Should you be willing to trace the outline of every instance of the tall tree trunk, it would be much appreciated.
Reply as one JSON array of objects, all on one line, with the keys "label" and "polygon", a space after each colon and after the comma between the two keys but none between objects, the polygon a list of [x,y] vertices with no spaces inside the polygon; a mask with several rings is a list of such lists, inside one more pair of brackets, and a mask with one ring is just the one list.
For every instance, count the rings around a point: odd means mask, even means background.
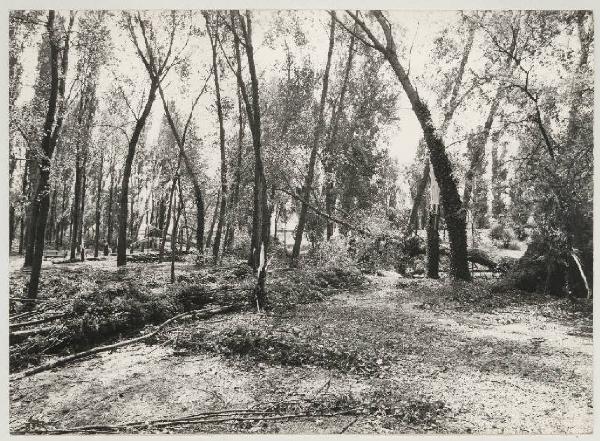
[{"label": "tall tree trunk", "polygon": [[[373,13],[385,35],[386,41],[385,47],[377,41],[378,48],[388,61],[404,90],[423,131],[435,177],[440,187],[441,197],[449,234],[450,248],[450,272],[455,279],[471,280],[467,259],[467,245],[465,216],[455,180],[453,176],[451,163],[446,153],[444,143],[434,124],[428,107],[423,101],[412,84],[408,75],[398,59],[390,25],[381,11],[374,11]],[[364,29],[366,25],[354,14],[353,17]]]},{"label": "tall tree trunk", "polygon": [[[51,161],[62,127],[64,111],[64,104],[65,82],[68,68],[69,42],[71,30],[74,22],[74,14],[70,15],[69,26],[65,36],[62,52],[59,48],[59,42],[55,32],[55,11],[50,10],[48,14],[47,28],[49,36],[50,54],[50,69],[51,73],[48,109],[45,120],[41,148],[43,154],[39,163],[39,180],[35,200],[38,206],[35,229],[35,245],[34,254],[27,294],[29,298],[37,298],[44,249],[45,230],[49,207],[49,184]],[[61,61],[59,70],[59,57]]]},{"label": "tall tree trunk", "polygon": [[130,245],[130,254],[133,254],[133,244],[135,240],[134,233],[134,216],[135,218],[134,206],[135,194],[132,192],[130,192],[129,201],[129,223],[128,227],[129,239],[128,241]]},{"label": "tall tree trunk", "polygon": [[[178,225],[180,217],[182,206],[181,200],[177,205],[177,209],[173,209],[173,225],[171,243],[171,283],[175,283],[175,258],[177,250]],[[177,176],[177,183],[179,179]],[[174,198],[177,200],[177,197]]]},{"label": "tall tree trunk", "polygon": [[440,240],[437,222],[438,222],[438,214],[436,211],[432,211],[428,219],[427,234],[427,276],[430,278],[439,278],[439,244]]},{"label": "tall tree trunk", "polygon": [[79,235],[78,240],[79,248],[81,255],[81,261],[85,261],[85,216],[84,218],[85,210],[86,193],[87,183],[87,157],[88,155],[86,150],[83,162],[82,173],[81,201],[80,216]]},{"label": "tall tree trunk", "polygon": [[[28,207],[22,207],[21,211],[20,228],[19,246],[18,251],[19,255],[23,255],[23,247],[26,246],[25,237],[26,232],[25,229],[25,221],[28,210]],[[29,165],[31,161],[29,158],[29,149],[26,149],[26,163],[24,167],[23,177],[22,181],[21,190],[23,195],[26,195],[29,181],[28,177]],[[26,266],[31,266],[29,265],[23,265]]]},{"label": "tall tree trunk", "polygon": [[104,154],[101,150],[99,169],[97,171],[98,175],[97,182],[96,207],[95,208],[95,236],[94,253],[94,257],[97,258],[99,249],[100,223],[101,219],[101,206],[102,186],[102,182],[104,159]]},{"label": "tall tree trunk", "polygon": [[14,240],[15,232],[15,209],[12,203],[9,206],[9,255],[12,250],[12,245]]},{"label": "tall tree trunk", "polygon": [[209,16],[206,12],[204,15],[206,22],[207,32],[209,36],[212,50],[212,56],[213,76],[215,88],[215,98],[219,128],[220,151],[221,159],[221,168],[220,172],[221,184],[221,198],[218,221],[213,246],[213,257],[215,264],[218,260],[221,241],[221,237],[225,222],[226,217],[228,193],[227,172],[227,161],[225,141],[225,137],[224,120],[221,99],[219,80],[219,73],[217,59],[217,46],[216,38],[218,38],[218,30],[215,26],[215,34],[214,39],[211,33]]},{"label": "tall tree trunk", "polygon": [[[251,248],[249,263],[258,273],[258,279],[254,295],[258,311],[263,309],[267,302],[267,294],[265,290],[266,274],[266,266],[270,236],[270,214],[267,190],[267,186],[262,157],[261,128],[261,118],[259,96],[259,86],[254,57],[254,51],[252,37],[252,24],[250,11],[246,11],[245,18],[237,11],[230,11],[231,24],[234,36],[234,47],[237,66],[236,77],[245,105],[252,136],[255,161],[254,167],[253,216],[251,242]],[[243,36],[251,87],[251,102],[247,91],[245,82],[242,76],[241,67],[240,40],[236,30],[236,23],[237,19]]]},{"label": "tall tree trunk", "polygon": [[64,215],[66,209],[67,193],[68,188],[67,183],[66,178],[63,184],[61,203],[61,214],[60,212],[61,217],[57,227],[56,242],[56,248],[62,247],[63,234],[65,226]]},{"label": "tall tree trunk", "polygon": [[114,195],[115,177],[114,175],[115,171],[113,166],[111,171],[111,175],[109,191],[109,196],[107,210],[107,232],[106,234],[108,243],[112,248],[113,242],[112,238],[113,234],[113,201]]},{"label": "tall tree trunk", "polygon": [[23,254],[24,237],[25,231],[25,218],[24,214],[22,214],[20,220],[20,227],[19,225],[20,232],[19,239],[18,254],[21,255]]},{"label": "tall tree trunk", "polygon": [[[305,201],[309,201],[311,193],[314,177],[316,161],[321,136],[324,126],[324,113],[328,91],[329,75],[333,50],[335,33],[335,19],[332,14],[330,25],[329,44],[326,65],[324,75],[318,114],[309,161],[307,174],[305,179],[302,196]],[[302,203],[298,219],[298,223],[296,229],[294,245],[292,251],[292,265],[297,266],[300,251],[308,209],[306,203]]]},{"label": "tall tree trunk", "polygon": [[177,170],[172,179],[172,184],[170,190],[169,197],[169,201],[167,210],[166,221],[164,227],[162,231],[162,237],[160,246],[159,251],[159,262],[162,262],[166,240],[168,232],[168,228],[170,223],[170,219],[173,203],[173,198],[176,182],[177,182],[179,165]]},{"label": "tall tree trunk", "polygon": [[70,259],[75,260],[77,251],[79,244],[79,231],[80,219],[79,217],[81,205],[82,172],[80,151],[78,146],[78,151],[76,157],[74,193],[74,200],[72,208],[72,215],[71,222],[73,226],[73,231],[70,238],[71,242],[70,249]]},{"label": "tall tree trunk", "polygon": [[24,267],[31,267],[33,263],[34,258],[36,223],[36,219],[39,213],[39,203],[36,199],[36,196],[40,190],[39,185],[40,179],[39,172],[40,166],[38,160],[34,158],[30,154],[29,167],[29,180],[28,184],[30,196],[30,202],[26,210],[25,252]]},{"label": "tall tree trunk", "polygon": [[204,216],[205,218],[204,202],[202,194],[199,189],[194,195],[195,202],[197,215],[196,217],[197,221],[196,228],[196,243],[199,255],[202,255],[204,250],[204,233],[205,225]]},{"label": "tall tree trunk", "polygon": [[[459,93],[466,66],[472,49],[476,28],[475,24],[471,24],[468,30],[468,34],[456,75],[453,78],[453,83],[448,104],[445,110],[442,126],[442,137],[445,135],[456,110],[460,104]],[[413,205],[410,216],[407,235],[412,234],[412,229],[416,224],[416,219],[417,213],[427,186],[430,180],[429,159],[424,165],[422,177],[419,181],[417,192]],[[426,142],[423,138],[420,142]]]},{"label": "tall tree trunk", "polygon": [[[332,217],[335,208],[337,197],[335,190],[334,166],[336,157],[334,150],[337,142],[337,135],[339,128],[339,123],[344,107],[344,103],[354,56],[356,39],[351,33],[348,51],[348,55],[338,102],[337,106],[335,106],[332,112],[330,125],[331,129],[326,145],[322,161],[324,170],[325,178],[324,192],[325,196],[325,206],[327,215]],[[335,224],[331,219],[327,219],[326,233],[327,241],[331,238],[334,232]]]},{"label": "tall tree trunk", "polygon": [[242,101],[239,87],[237,88],[238,108],[238,143],[236,157],[235,170],[233,186],[230,196],[229,210],[230,214],[225,237],[224,249],[230,250],[233,244],[237,222],[236,216],[238,215],[237,210],[239,200],[239,196],[242,167],[243,147],[244,131],[244,123]]},{"label": "tall tree trunk", "polygon": [[[505,86],[501,85],[497,90],[489,109],[488,114],[481,133],[470,136],[467,145],[467,150],[470,155],[470,164],[465,176],[465,185],[463,193],[463,206],[466,212],[469,208],[471,195],[473,190],[473,180],[477,175],[482,173],[483,162],[485,157],[485,146],[490,135],[492,126],[501,101],[505,93]],[[519,34],[519,30],[517,27],[513,34],[508,56],[504,63],[505,71],[509,76],[516,66],[513,60],[517,52],[517,43]]]},{"label": "tall tree trunk", "polygon": [[136,124],[128,146],[128,151],[123,171],[123,178],[121,188],[118,222],[117,262],[117,266],[122,266],[126,264],[127,260],[126,256],[127,246],[127,230],[128,208],[129,184],[136,147],[155,98],[157,90],[159,86],[159,80],[156,78],[152,78],[149,94],[142,113]]},{"label": "tall tree trunk", "polygon": [[55,185],[52,191],[52,195],[51,199],[50,208],[49,220],[47,229],[46,234],[46,241],[51,243],[54,230],[54,226],[56,217],[56,206],[57,190]]},{"label": "tall tree trunk", "polygon": [[429,182],[430,173],[429,172],[430,168],[429,164],[429,160],[426,160],[423,171],[421,175],[422,176],[419,181],[417,191],[413,202],[413,206],[410,214],[407,235],[409,235],[414,231],[418,230],[419,225],[418,214],[419,208],[423,207],[422,206],[422,201]]},{"label": "tall tree trunk", "polygon": [[214,232],[214,228],[218,217],[220,205],[221,197],[221,190],[219,189],[218,191],[217,198],[215,202],[215,205],[212,219],[206,240],[206,247],[210,248],[212,243],[212,237]]}]

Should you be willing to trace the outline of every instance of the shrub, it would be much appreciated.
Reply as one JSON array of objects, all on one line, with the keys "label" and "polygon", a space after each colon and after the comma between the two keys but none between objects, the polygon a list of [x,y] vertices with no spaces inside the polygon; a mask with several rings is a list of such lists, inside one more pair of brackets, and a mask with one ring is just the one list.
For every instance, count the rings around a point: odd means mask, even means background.
[{"label": "shrub", "polygon": [[511,241],[508,245],[503,248],[505,248],[509,250],[514,250],[516,251],[521,249],[521,248],[518,242],[514,241]]},{"label": "shrub", "polygon": [[510,249],[511,242],[513,242],[515,238],[515,234],[513,230],[509,227],[504,224],[495,224],[490,230],[490,237],[494,240],[499,242],[501,247],[506,249]]},{"label": "shrub", "polygon": [[311,248],[307,255],[308,259],[316,266],[323,268],[348,267],[355,267],[356,263],[354,259],[349,254],[350,245],[345,237],[341,236],[333,236],[330,240],[322,242]]}]

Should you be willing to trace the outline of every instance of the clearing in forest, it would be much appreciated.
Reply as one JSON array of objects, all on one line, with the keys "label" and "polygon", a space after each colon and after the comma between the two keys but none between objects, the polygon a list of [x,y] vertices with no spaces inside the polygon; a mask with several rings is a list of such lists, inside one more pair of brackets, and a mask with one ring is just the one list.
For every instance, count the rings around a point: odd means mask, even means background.
[{"label": "clearing in forest", "polygon": [[[275,293],[275,307],[268,315],[245,311],[203,319],[175,323],[150,342],[128,346],[15,381],[11,385],[10,429],[14,433],[70,430],[99,433],[277,432],[294,433],[590,433],[592,426],[592,352],[591,313],[581,304],[550,297],[507,292],[494,293],[487,282],[470,284],[400,278],[394,272],[368,276],[359,287],[315,289],[310,299],[300,289],[285,291],[288,302],[304,294],[303,303],[293,306]],[[299,270],[273,270],[274,283],[295,281],[312,275]],[[207,269],[193,277],[209,277]]]}]

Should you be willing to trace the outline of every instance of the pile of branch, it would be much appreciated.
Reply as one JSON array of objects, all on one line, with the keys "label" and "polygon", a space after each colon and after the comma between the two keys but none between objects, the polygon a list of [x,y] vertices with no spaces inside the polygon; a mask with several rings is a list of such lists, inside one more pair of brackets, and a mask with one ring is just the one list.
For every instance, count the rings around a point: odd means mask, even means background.
[{"label": "pile of branch", "polygon": [[10,331],[21,328],[25,327],[49,322],[55,320],[59,318],[63,318],[66,314],[56,314],[51,316],[40,319],[23,322],[22,322],[11,324],[9,326]]},{"label": "pile of branch", "polygon": [[180,314],[167,320],[157,327],[154,331],[139,337],[119,342],[115,344],[101,346],[60,358],[48,363],[38,366],[10,375],[10,380],[13,381],[61,366],[73,361],[84,358],[104,352],[120,348],[132,344],[144,341],[156,335],[171,323],[186,318],[207,318],[213,315],[230,312],[241,308],[236,305],[229,305],[218,308],[208,310],[204,308]]}]

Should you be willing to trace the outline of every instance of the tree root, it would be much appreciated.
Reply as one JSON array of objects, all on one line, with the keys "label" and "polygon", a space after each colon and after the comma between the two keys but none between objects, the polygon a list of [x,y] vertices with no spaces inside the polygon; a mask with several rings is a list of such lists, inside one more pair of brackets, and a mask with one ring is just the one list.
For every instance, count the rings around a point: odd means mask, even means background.
[{"label": "tree root", "polygon": [[145,335],[116,343],[116,344],[101,346],[85,351],[63,357],[48,363],[38,366],[10,375],[8,380],[13,381],[61,366],[73,361],[103,352],[109,351],[115,349],[146,340],[157,334],[167,326],[177,320],[190,317],[199,318],[205,318],[217,314],[229,312],[239,308],[239,306],[233,305],[229,305],[223,307],[210,310],[202,309],[192,311],[180,314],[169,319],[164,322],[155,330]]}]

